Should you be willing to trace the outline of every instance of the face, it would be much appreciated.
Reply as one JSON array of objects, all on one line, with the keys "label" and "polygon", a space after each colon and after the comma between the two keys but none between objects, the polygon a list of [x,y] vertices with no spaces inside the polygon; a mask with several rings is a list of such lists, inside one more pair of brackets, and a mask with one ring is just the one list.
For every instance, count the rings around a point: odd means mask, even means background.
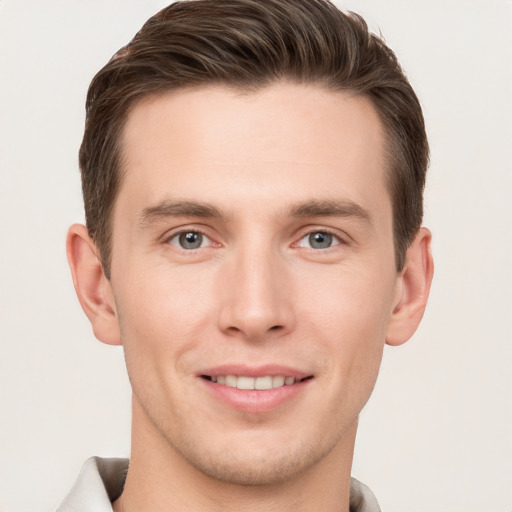
[{"label": "face", "polygon": [[322,463],[355,429],[358,414],[371,393],[378,371],[388,323],[396,301],[397,279],[394,259],[391,204],[385,183],[384,139],[377,114],[368,99],[327,92],[315,86],[279,84],[248,95],[221,87],[181,91],[143,100],[130,114],[123,134],[125,173],[113,215],[112,290],[134,396],[134,428],[160,441],[161,449],[208,475],[236,483],[269,483],[283,480]]}]

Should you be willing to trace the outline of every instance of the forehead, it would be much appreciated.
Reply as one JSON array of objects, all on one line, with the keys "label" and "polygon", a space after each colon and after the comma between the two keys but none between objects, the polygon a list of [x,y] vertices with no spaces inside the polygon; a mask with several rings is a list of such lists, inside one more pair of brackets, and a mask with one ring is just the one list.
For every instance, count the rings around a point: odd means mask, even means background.
[{"label": "forehead", "polygon": [[185,199],[224,202],[224,207],[237,206],[235,200],[269,202],[277,200],[292,202],[341,195],[357,203],[379,203],[386,196],[385,177],[384,139],[378,115],[370,100],[364,97],[354,97],[342,92],[329,92],[317,86],[281,83],[250,93],[219,86],[182,90],[146,98],[136,105],[129,115],[122,134],[123,160],[123,181],[119,195],[128,194],[133,208],[146,208],[170,195]]}]

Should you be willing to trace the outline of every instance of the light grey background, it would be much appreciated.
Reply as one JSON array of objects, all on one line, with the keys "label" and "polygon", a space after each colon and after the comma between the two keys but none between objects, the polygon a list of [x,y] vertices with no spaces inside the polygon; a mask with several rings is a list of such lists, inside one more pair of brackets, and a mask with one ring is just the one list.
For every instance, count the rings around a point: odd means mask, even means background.
[{"label": "light grey background", "polygon": [[[404,347],[387,348],[376,392],[361,417],[353,474],[373,488],[386,512],[510,512],[512,508],[512,119],[512,2],[508,0],[438,0],[426,2],[399,0],[348,0],[341,6],[364,14],[374,29],[381,30],[391,47],[395,49],[423,103],[431,143],[432,157],[426,200],[425,224],[433,230],[436,273],[429,307],[419,333]],[[52,511],[73,483],[83,461],[91,455],[127,456],[129,448],[129,389],[121,350],[97,343],[74,295],[65,257],[64,242],[67,225],[83,219],[76,153],[82,134],[86,89],[94,73],[134,34],[143,21],[167,2],[160,0],[90,0],[85,2],[25,0],[0,0],[0,511],[5,512]]]}]

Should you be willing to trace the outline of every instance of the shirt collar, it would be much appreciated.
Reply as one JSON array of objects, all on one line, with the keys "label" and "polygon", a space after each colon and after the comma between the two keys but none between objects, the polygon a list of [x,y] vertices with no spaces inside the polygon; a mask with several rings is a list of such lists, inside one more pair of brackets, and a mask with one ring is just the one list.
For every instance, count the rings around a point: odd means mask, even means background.
[{"label": "shirt collar", "polygon": [[124,484],[128,467],[128,459],[92,457],[86,461],[74,485],[62,504],[56,512],[112,512],[112,502],[121,494]]}]

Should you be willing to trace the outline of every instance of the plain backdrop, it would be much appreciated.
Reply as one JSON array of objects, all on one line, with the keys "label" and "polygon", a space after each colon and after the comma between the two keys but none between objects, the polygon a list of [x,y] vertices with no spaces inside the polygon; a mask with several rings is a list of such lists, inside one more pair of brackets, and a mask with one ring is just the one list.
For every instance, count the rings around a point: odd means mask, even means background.
[{"label": "plain backdrop", "polygon": [[[431,142],[432,156],[427,188],[425,224],[433,230],[436,273],[429,306],[421,328],[410,342],[399,348],[387,347],[377,387],[361,417],[353,474],[373,488],[385,512],[511,512],[512,506],[512,2],[508,0],[437,0],[425,1],[387,0],[347,1],[340,6],[364,14],[373,29],[381,32],[399,57],[422,102]],[[0,0],[0,510],[4,512],[53,511],[72,485],[84,460],[92,455],[129,456],[130,391],[121,349],[97,343],[76,299],[65,259],[64,243],[67,226],[83,219],[77,153],[83,129],[85,94],[92,76],[118,48],[130,39],[146,18],[165,5],[165,0],[91,0],[80,2],[49,0]]]}]

